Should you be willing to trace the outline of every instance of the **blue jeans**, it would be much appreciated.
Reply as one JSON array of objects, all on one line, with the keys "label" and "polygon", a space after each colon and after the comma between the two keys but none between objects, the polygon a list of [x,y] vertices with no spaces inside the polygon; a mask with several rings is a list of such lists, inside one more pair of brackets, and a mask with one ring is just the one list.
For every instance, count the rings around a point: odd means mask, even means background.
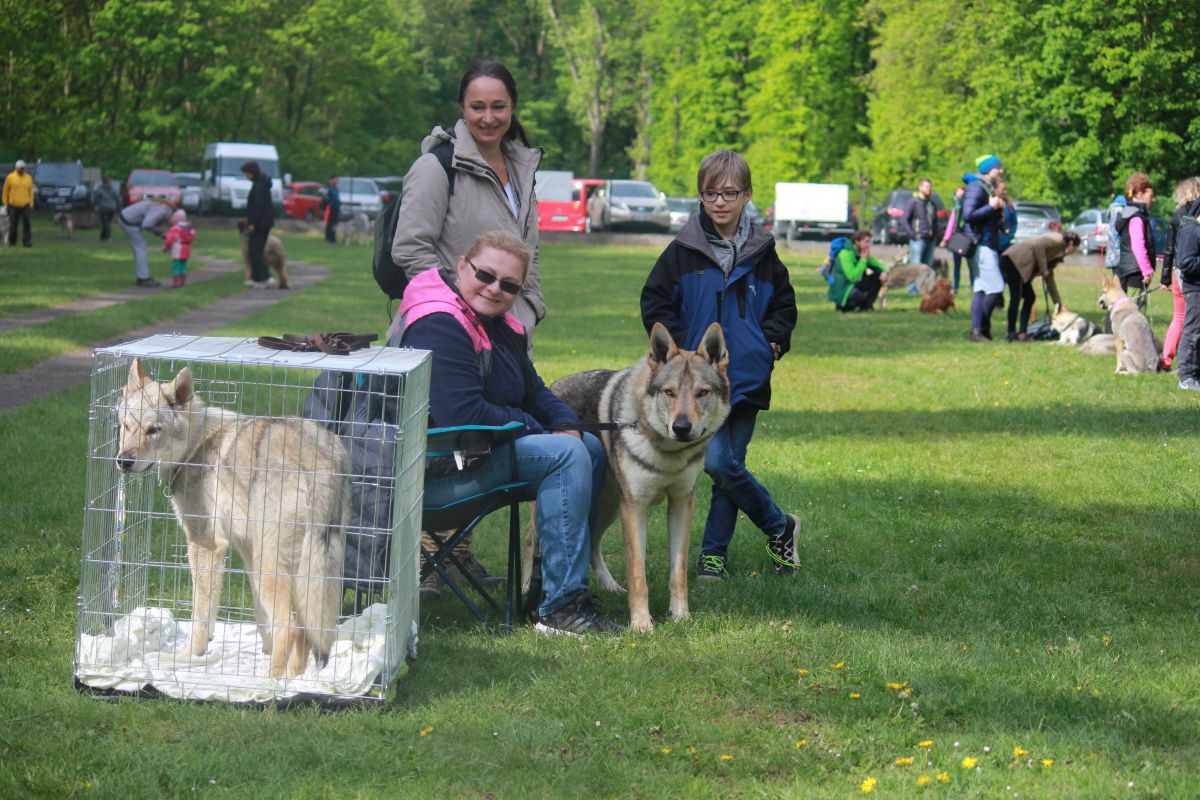
[{"label": "blue jeans", "polygon": [[701,549],[702,553],[725,556],[733,535],[739,510],[745,513],[752,523],[768,535],[782,533],[786,527],[786,517],[767,490],[745,466],[745,455],[754,430],[758,409],[745,403],[735,405],[729,417],[710,442],[706,450],[704,469],[713,481],[712,498]]},{"label": "blue jeans", "polygon": [[595,435],[584,433],[581,441],[573,436],[556,434],[534,434],[518,438],[513,444],[497,448],[483,467],[466,475],[427,480],[425,486],[426,503],[440,506],[457,498],[464,498],[509,482],[510,447],[516,447],[517,479],[529,483],[521,499],[537,501],[537,525],[541,554],[543,596],[539,608],[541,615],[553,613],[588,588],[588,571],[591,538],[597,511],[594,500],[598,500],[605,478],[607,464],[602,445]]},{"label": "blue jeans", "polygon": [[935,248],[935,242],[931,239],[911,239],[909,242],[909,256],[908,263],[913,264],[920,263],[932,267]]}]

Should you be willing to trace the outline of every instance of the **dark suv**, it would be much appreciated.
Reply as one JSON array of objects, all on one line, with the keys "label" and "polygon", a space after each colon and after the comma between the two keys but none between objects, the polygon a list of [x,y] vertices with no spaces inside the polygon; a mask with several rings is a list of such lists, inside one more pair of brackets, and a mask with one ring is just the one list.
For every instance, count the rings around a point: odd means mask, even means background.
[{"label": "dark suv", "polygon": [[91,206],[90,190],[84,179],[84,170],[81,162],[77,160],[72,162],[45,162],[38,160],[32,175],[36,189],[36,205],[39,209],[57,211],[88,211]]}]

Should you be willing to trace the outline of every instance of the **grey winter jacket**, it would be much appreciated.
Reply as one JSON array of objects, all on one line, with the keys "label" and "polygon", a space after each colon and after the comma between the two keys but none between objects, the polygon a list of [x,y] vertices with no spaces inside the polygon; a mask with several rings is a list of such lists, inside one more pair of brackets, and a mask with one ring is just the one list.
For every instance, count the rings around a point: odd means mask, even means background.
[{"label": "grey winter jacket", "polygon": [[415,161],[404,179],[403,198],[398,214],[391,256],[404,270],[409,279],[426,270],[443,266],[453,269],[479,234],[491,231],[504,231],[520,237],[533,255],[522,292],[512,311],[531,334],[534,327],[547,313],[540,285],[537,208],[533,179],[543,152],[541,148],[527,148],[510,139],[501,146],[509,167],[509,177],[519,201],[518,214],[514,215],[497,175],[484,160],[464,121],[455,125],[453,167],[456,171],[454,194],[449,196],[446,172],[430,150],[452,136],[437,126],[422,142],[422,155]]}]

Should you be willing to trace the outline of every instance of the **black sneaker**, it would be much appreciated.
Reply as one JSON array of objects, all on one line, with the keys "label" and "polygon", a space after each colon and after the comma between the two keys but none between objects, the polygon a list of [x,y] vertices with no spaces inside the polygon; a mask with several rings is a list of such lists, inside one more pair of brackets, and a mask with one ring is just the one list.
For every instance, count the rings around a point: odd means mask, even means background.
[{"label": "black sneaker", "polygon": [[148,278],[140,278],[136,280],[136,286],[144,288],[154,288],[160,286],[160,282],[152,277]]},{"label": "black sneaker", "polygon": [[701,552],[697,564],[697,581],[716,582],[727,578],[727,557],[721,555]]},{"label": "black sneaker", "polygon": [[506,584],[506,578],[490,575],[486,569],[468,553],[462,556],[458,556],[458,560],[462,563],[463,567],[461,571],[452,568],[452,574],[468,573],[481,586],[486,590]]},{"label": "black sneaker", "polygon": [[591,633],[620,633],[624,631],[624,627],[612,621],[597,608],[591,594],[585,591],[581,593],[561,608],[545,616],[540,616],[534,626],[535,630],[541,634],[551,636],[562,635],[578,637]]},{"label": "black sneaker", "polygon": [[773,536],[768,536],[767,549],[774,564],[774,569],[777,574],[795,572],[800,566],[796,554],[796,536],[802,531],[802,524],[800,518],[793,514],[786,514],[787,521],[784,531],[780,534]]}]

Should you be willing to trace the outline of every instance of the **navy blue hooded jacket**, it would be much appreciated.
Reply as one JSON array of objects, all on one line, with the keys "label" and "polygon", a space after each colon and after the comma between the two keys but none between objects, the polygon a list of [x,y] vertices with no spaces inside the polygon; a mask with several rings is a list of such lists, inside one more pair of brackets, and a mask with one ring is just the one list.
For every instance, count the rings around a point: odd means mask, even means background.
[{"label": "navy blue hooded jacket", "polygon": [[781,354],[788,352],[797,317],[795,295],[787,271],[776,252],[774,237],[760,226],[752,225],[742,252],[736,253],[732,270],[727,279],[708,242],[706,232],[716,233],[703,207],[689,221],[661,255],[647,278],[641,297],[642,319],[648,333],[656,322],[666,326],[678,346],[695,351],[710,323],[720,322],[730,356],[729,373],[732,403],[744,401],[764,410],[770,406],[770,376],[775,358],[770,345],[777,344]]},{"label": "navy blue hooded jacket", "polygon": [[963,221],[968,225],[975,236],[978,244],[999,251],[1000,247],[1000,225],[1004,212],[1003,207],[994,210],[989,204],[992,193],[990,187],[984,179],[977,179],[967,184],[963,199]]}]

